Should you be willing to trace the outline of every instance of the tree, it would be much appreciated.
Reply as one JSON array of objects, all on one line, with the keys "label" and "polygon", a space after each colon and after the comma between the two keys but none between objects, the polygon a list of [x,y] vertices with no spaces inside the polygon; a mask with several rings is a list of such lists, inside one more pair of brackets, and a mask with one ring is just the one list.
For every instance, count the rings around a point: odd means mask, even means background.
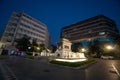
[{"label": "tree", "polygon": [[32,42],[33,47],[34,46],[38,46],[37,41],[37,39],[33,39]]},{"label": "tree", "polygon": [[94,45],[94,50],[96,54],[97,57],[100,57],[101,56],[101,52],[100,41],[98,40],[94,40],[94,44],[93,47]]},{"label": "tree", "polygon": [[115,45],[119,48],[120,48],[120,36],[116,38],[114,42]]},{"label": "tree", "polygon": [[39,47],[40,47],[40,51],[41,53],[44,49],[45,51],[45,45],[44,44],[40,44]]},{"label": "tree", "polygon": [[56,46],[52,44],[52,46],[51,44],[49,48],[51,51],[51,53],[56,53],[54,52],[58,49],[57,48]]},{"label": "tree", "polygon": [[32,52],[36,52],[37,50],[38,44],[37,43],[37,39],[33,39],[31,45],[31,50]]},{"label": "tree", "polygon": [[94,54],[94,49],[93,45],[91,41],[86,42],[89,44],[87,45],[88,49],[87,53],[90,57],[93,52]]},{"label": "tree", "polygon": [[81,52],[81,50],[83,47],[82,43],[73,43],[71,47],[71,50],[74,52]]},{"label": "tree", "polygon": [[101,44],[99,40],[92,40],[94,41],[89,41],[88,44],[88,54],[89,56],[93,55],[97,57],[100,57],[101,53],[101,49],[100,44]]},{"label": "tree", "polygon": [[115,51],[116,57],[119,57],[120,59],[120,36],[118,36],[115,40],[114,44],[115,44],[114,48],[115,46]]},{"label": "tree", "polygon": [[22,38],[16,41],[17,43],[16,48],[18,48],[18,49],[23,51],[27,51],[29,46],[31,45],[29,39],[30,41],[30,37],[29,37],[26,35],[25,34]]}]

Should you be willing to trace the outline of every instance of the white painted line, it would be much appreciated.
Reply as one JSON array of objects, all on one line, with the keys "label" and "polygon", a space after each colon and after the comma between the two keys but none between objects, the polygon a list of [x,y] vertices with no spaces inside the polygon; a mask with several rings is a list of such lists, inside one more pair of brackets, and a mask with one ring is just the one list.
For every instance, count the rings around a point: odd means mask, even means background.
[{"label": "white painted line", "polygon": [[115,71],[120,78],[120,73],[119,72],[113,64],[112,65],[112,66]]}]

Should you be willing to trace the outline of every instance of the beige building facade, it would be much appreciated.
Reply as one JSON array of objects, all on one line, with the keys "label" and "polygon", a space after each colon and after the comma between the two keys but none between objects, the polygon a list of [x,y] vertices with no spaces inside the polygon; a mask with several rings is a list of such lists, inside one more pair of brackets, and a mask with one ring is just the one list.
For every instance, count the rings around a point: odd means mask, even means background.
[{"label": "beige building facade", "polygon": [[25,13],[19,12],[13,12],[13,13],[10,18],[7,25],[6,26],[6,27],[1,38],[1,42],[6,45],[14,45],[16,39],[20,39],[20,38],[24,36],[22,35],[28,35],[26,36],[30,37],[31,41],[33,39],[36,39],[38,44],[42,44],[41,43],[45,44],[46,47],[48,47],[50,43],[50,39],[49,35],[50,36],[46,25],[43,23],[30,16]]}]

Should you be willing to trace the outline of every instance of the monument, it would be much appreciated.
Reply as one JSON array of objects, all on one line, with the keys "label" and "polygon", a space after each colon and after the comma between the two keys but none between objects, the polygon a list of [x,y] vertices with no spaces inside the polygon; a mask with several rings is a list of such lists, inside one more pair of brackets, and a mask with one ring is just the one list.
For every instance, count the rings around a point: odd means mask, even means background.
[{"label": "monument", "polygon": [[[74,60],[72,59],[76,60],[79,59],[86,60],[86,58],[84,54],[85,53],[75,53],[71,51],[71,43],[72,45],[71,41],[67,40],[69,39],[62,38],[58,41],[57,45],[57,49],[55,53],[55,55],[58,59],[59,57],[59,61],[61,59],[65,59]],[[57,58],[56,60],[58,60]]]}]

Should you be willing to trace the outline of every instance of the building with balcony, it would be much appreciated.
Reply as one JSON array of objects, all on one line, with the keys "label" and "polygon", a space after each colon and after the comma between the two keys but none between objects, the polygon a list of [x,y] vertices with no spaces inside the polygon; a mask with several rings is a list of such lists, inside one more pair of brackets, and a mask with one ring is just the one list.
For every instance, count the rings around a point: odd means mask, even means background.
[{"label": "building with balcony", "polygon": [[1,40],[1,42],[5,44],[6,45],[14,45],[16,39],[19,39],[23,37],[23,35],[26,35],[32,39],[30,40],[34,39],[37,39],[37,43],[39,44],[44,43],[46,47],[48,47],[50,43],[50,39],[48,30],[46,25],[32,17],[24,13],[20,12],[13,12],[13,13],[10,18],[3,33]]},{"label": "building with balcony", "polygon": [[61,30],[61,38],[66,38],[73,42],[81,42],[88,41],[96,39],[103,40],[109,40],[107,41],[112,40],[116,37],[119,36],[119,32],[115,23],[113,20],[103,15],[99,15],[79,22],[72,24],[68,26],[63,27]]}]

